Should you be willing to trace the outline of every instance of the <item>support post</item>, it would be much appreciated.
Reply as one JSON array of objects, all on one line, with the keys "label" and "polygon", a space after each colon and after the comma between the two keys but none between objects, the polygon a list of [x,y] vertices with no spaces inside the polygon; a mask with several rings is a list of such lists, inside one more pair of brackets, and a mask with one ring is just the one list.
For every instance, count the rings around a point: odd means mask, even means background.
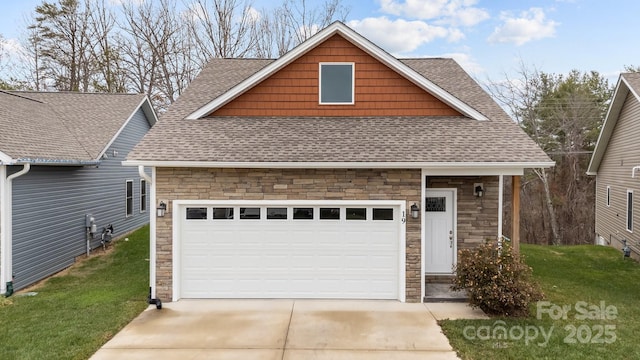
[{"label": "support post", "polygon": [[499,245],[502,242],[503,238],[502,239],[503,233],[503,201],[504,176],[499,174],[498,195],[498,217],[497,240]]},{"label": "support post", "polygon": [[520,254],[520,186],[521,176],[512,176],[512,212],[511,216],[512,220],[512,247],[515,254]]}]

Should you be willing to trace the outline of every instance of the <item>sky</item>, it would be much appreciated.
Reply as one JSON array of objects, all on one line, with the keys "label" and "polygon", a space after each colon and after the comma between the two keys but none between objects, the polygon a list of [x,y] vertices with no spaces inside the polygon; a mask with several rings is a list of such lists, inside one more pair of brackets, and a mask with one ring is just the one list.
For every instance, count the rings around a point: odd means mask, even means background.
[{"label": "sky", "polygon": [[[535,69],[549,73],[564,74],[574,69],[581,71],[597,71],[614,84],[625,65],[640,66],[640,48],[636,34],[640,34],[640,1],[634,0],[461,0],[339,0],[349,11],[345,22],[355,30],[396,57],[452,57],[479,81],[503,81],[506,77],[515,78],[522,64],[528,69]],[[16,44],[26,28],[25,19],[42,0],[0,0],[0,34],[10,43]],[[252,0],[253,5],[259,10],[282,1],[266,0]],[[324,0],[306,0],[311,6]],[[107,0],[114,2],[124,0]]]}]

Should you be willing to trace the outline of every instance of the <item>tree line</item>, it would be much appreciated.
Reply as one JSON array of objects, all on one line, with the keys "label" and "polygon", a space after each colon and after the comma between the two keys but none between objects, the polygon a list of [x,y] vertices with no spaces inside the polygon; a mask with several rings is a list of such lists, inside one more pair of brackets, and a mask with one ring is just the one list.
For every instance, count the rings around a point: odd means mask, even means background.
[{"label": "tree line", "polygon": [[[575,69],[567,74],[551,74],[521,64],[517,77],[490,83],[489,88],[494,98],[503,105],[521,127],[547,154],[557,165],[549,169],[532,169],[525,172],[520,190],[523,207],[521,214],[521,241],[529,243],[560,245],[571,244],[593,244],[595,231],[595,177],[585,175],[609,106],[614,88],[603,75],[595,71],[582,72]],[[640,71],[638,67],[626,66],[624,72]]]},{"label": "tree line", "polygon": [[282,0],[281,4],[271,9],[256,10],[250,1],[232,0],[188,0],[124,1],[117,7],[107,0],[60,0],[56,2],[44,2],[36,7],[27,26],[27,35],[22,44],[21,63],[8,71],[13,75],[1,82],[0,87],[41,91],[130,92],[146,94],[160,111],[173,103],[211,58],[271,58],[280,56],[335,20],[345,20],[349,10],[337,0],[327,0],[315,6],[309,6],[305,0]]},{"label": "tree line", "polygon": [[[0,88],[43,91],[130,92],[147,94],[158,111],[162,111],[175,101],[211,58],[277,58],[335,20],[345,20],[349,10],[338,0],[329,0],[312,7],[304,0],[285,0],[273,9],[256,10],[249,0],[186,0],[124,1],[117,7],[107,0],[59,0],[38,5],[26,27],[27,32],[20,63],[7,71],[12,76],[0,80]],[[523,64],[515,79],[508,76],[499,81],[491,81],[485,86],[493,96],[557,164],[554,168],[528,170],[522,181],[521,196],[524,207],[521,213],[522,241],[532,243],[559,244],[593,243],[595,204],[595,178],[586,176],[586,170],[612,95],[612,87],[602,75],[595,71],[583,72],[575,70],[567,74],[553,74],[529,68]],[[639,67],[627,66],[625,71],[640,71]],[[0,65],[4,58],[0,48]]]}]

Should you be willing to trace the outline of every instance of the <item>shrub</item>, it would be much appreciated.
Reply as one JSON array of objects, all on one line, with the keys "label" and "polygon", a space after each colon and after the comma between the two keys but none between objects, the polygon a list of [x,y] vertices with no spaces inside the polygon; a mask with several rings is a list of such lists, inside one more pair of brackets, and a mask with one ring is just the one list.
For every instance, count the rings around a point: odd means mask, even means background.
[{"label": "shrub", "polygon": [[459,251],[456,275],[453,281],[452,290],[466,290],[471,307],[481,308],[486,314],[518,317],[528,315],[530,304],[543,298],[543,294],[538,284],[534,282],[531,276],[533,270],[524,263],[521,257],[513,253],[512,248],[509,243],[505,242],[500,250],[495,241],[489,241],[473,249],[464,249]]}]

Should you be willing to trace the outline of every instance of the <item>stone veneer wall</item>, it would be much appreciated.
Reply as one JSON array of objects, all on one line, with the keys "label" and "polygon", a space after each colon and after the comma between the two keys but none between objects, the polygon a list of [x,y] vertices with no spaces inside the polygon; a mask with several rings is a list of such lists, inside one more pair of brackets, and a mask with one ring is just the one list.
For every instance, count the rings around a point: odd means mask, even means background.
[{"label": "stone veneer wall", "polygon": [[[407,211],[414,202],[420,204],[421,192],[421,170],[337,169],[233,169],[209,168],[158,168],[156,179],[157,198],[169,200],[169,206],[165,217],[157,219],[157,242],[156,287],[157,297],[165,301],[172,300],[172,201],[193,199],[212,200],[406,200]],[[406,240],[406,298],[408,302],[420,302],[421,290],[421,246],[420,219],[413,219],[407,215]]]},{"label": "stone veneer wall", "polygon": [[[427,188],[457,188],[457,241],[458,249],[470,248],[488,239],[494,240],[497,238],[498,226],[498,194],[499,182],[497,176],[484,176],[480,177],[427,177]],[[474,183],[483,183],[485,192],[483,197],[479,198],[474,195]]]}]

